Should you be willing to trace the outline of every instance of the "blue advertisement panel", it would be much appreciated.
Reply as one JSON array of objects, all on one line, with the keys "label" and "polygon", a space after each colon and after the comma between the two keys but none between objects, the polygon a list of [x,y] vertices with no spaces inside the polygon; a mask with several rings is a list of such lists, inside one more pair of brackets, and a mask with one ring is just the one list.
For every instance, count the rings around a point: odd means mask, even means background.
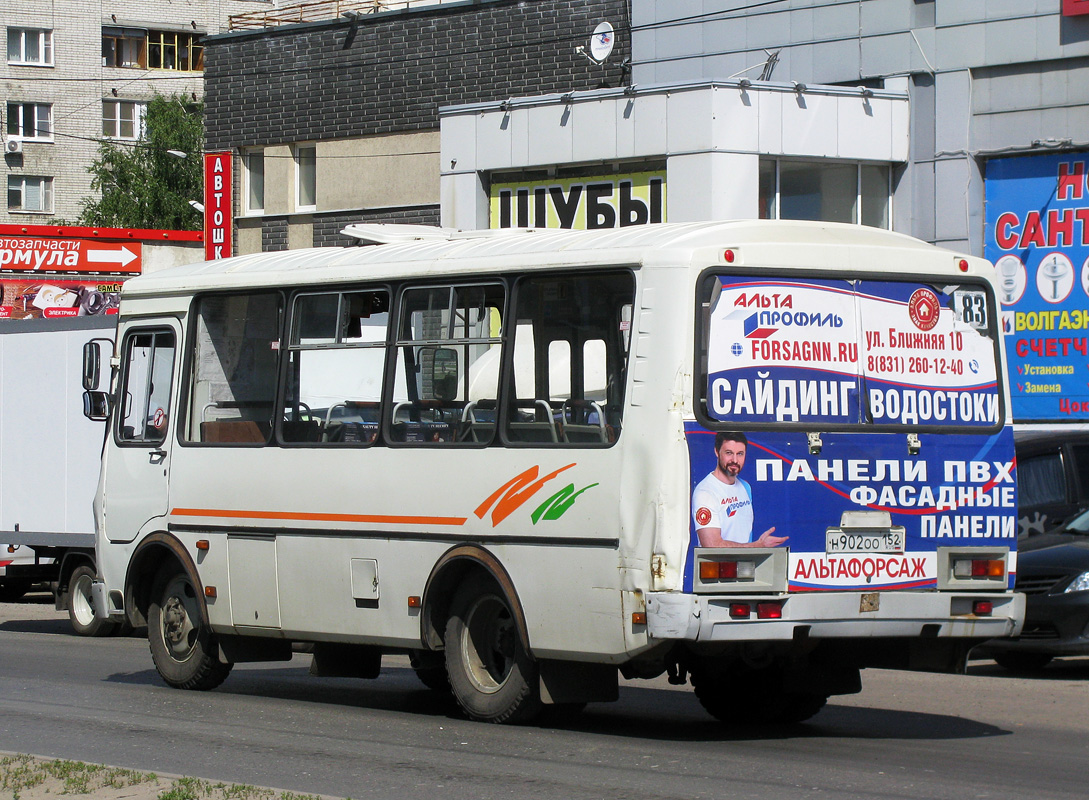
[{"label": "blue advertisement panel", "polygon": [[1002,329],[1006,338],[1014,421],[1089,420],[1089,198],[1089,187],[1086,182],[1088,154],[1066,154],[990,159],[986,169],[986,225],[985,256],[995,264],[1001,291]]},{"label": "blue advertisement panel", "polygon": [[[937,547],[944,546],[1016,547],[1016,490],[1012,432],[1008,426],[995,435],[945,434],[926,436],[918,455],[907,455],[903,433],[824,433],[821,453],[811,455],[804,431],[713,432],[691,422],[685,425],[691,464],[692,487],[691,542],[685,578],[685,590],[691,590],[694,547],[751,545],[788,548],[790,591],[926,589],[937,582]],[[850,526],[853,512],[882,512],[880,537],[874,535],[871,526],[863,536]],[[1016,560],[1011,554],[1009,586],[1013,585]],[[866,523],[872,526],[875,517],[867,514]]]},{"label": "blue advertisement panel", "polygon": [[994,428],[999,424],[996,327],[985,291],[977,284],[933,286],[915,281],[781,280],[718,275],[712,288],[707,347],[707,413],[711,419],[724,423],[798,422],[837,426],[868,424],[883,426],[919,425]]},{"label": "blue advertisement panel", "polygon": [[[719,275],[707,279],[705,424],[686,423],[691,469],[691,549],[731,547],[786,548],[791,591],[926,589],[937,584],[939,545],[1016,549],[1016,491],[1012,429],[1003,423],[1000,395],[997,305],[983,284],[964,281],[788,279]],[[691,588],[693,555],[690,550],[685,585]]]}]

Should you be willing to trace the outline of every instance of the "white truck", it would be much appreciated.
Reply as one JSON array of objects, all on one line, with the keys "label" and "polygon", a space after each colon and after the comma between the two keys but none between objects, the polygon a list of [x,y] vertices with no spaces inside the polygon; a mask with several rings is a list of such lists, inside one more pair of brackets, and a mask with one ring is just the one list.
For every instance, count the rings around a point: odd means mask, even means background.
[{"label": "white truck", "polygon": [[75,631],[84,635],[106,635],[115,631],[117,624],[94,617],[90,587],[96,573],[92,503],[97,485],[104,426],[84,418],[80,390],[83,344],[94,339],[114,339],[117,317],[110,315],[48,320],[13,320],[0,323],[0,601],[14,601],[36,586],[48,585],[60,610],[67,609]]}]

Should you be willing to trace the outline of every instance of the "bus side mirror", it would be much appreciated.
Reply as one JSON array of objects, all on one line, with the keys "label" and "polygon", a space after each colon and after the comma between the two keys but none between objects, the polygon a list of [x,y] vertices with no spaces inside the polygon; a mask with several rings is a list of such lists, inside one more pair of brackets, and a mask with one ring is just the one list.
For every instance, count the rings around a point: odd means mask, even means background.
[{"label": "bus side mirror", "polygon": [[434,349],[432,354],[431,373],[432,396],[436,399],[442,401],[450,401],[456,398],[458,389],[458,356],[457,351],[451,348],[444,348],[440,347]]},{"label": "bus side mirror", "polygon": [[104,346],[109,345],[112,351],[112,342],[107,339],[92,339],[84,344],[83,353],[82,386],[87,391],[97,391],[102,383],[103,364],[108,363],[109,352]]},{"label": "bus side mirror", "polygon": [[108,393],[101,391],[94,391],[88,390],[83,393],[83,412],[85,417],[93,421],[104,421],[108,419],[110,407],[110,401]]}]

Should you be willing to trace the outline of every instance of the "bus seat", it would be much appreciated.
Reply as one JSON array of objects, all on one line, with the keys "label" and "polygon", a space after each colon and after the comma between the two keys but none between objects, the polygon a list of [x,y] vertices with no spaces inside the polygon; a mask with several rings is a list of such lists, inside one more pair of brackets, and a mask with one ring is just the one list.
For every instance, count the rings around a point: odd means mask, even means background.
[{"label": "bus seat", "polygon": [[266,443],[267,435],[263,433],[259,423],[252,420],[215,420],[200,423],[201,442],[214,443]]},{"label": "bus seat", "polygon": [[282,434],[284,442],[322,442],[322,422],[317,419],[303,419],[301,420],[285,420],[282,424]]}]

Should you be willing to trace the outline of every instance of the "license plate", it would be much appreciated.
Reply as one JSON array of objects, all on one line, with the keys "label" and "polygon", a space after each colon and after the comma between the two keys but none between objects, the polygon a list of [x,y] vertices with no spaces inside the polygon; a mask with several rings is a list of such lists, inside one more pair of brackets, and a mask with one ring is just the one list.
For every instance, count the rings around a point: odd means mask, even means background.
[{"label": "license plate", "polygon": [[901,528],[884,531],[873,531],[867,532],[855,531],[831,530],[826,532],[826,554],[900,554],[904,553],[906,532]]}]

